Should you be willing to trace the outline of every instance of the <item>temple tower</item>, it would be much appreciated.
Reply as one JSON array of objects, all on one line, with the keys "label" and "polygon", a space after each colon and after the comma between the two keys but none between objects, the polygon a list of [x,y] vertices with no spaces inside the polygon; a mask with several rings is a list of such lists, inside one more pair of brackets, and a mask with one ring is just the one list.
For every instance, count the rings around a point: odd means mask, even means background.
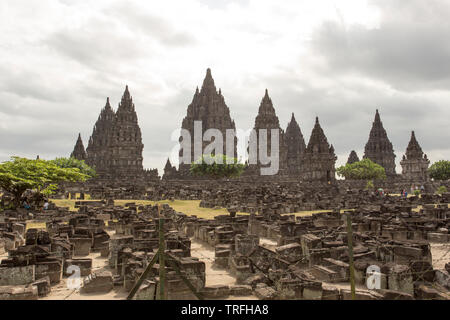
[{"label": "temple tower", "polygon": [[86,154],[84,146],[82,141],[81,134],[79,134],[78,138],[73,151],[70,156],[79,160],[86,160]]},{"label": "temple tower", "polygon": [[256,149],[257,153],[257,164],[250,164],[246,174],[255,175],[260,175],[260,168],[265,167],[270,167],[270,165],[263,165],[260,161],[259,154],[261,146],[261,136],[263,133],[259,131],[266,129],[267,143],[267,155],[272,157],[272,137],[271,132],[273,129],[278,130],[279,138],[278,146],[279,144],[279,166],[278,175],[283,175],[287,174],[287,150],[286,139],[284,131],[280,126],[278,117],[277,116],[271,99],[266,88],[265,94],[261,101],[258,113],[255,120],[254,130],[257,134],[257,145]]},{"label": "temple tower", "polygon": [[108,168],[110,175],[117,177],[141,177],[143,173],[143,158],[142,154],[143,148],[142,137],[134,104],[127,85],[124,94],[116,112],[109,135],[108,142]]},{"label": "temple tower", "polygon": [[330,146],[324,133],[320,125],[318,117],[316,117],[316,122],[311,134],[310,140],[306,149],[302,156],[301,175],[303,181],[317,181],[328,182],[330,183],[335,181],[335,163],[337,159],[333,145]]},{"label": "temple tower", "polygon": [[177,178],[178,172],[175,166],[172,166],[172,165],[169,158],[168,157],[166,164],[164,168],[164,174],[162,179],[165,180],[170,180],[175,179]]},{"label": "temple tower", "polygon": [[430,162],[426,154],[424,154],[421,147],[416,139],[414,130],[412,131],[411,138],[405,153],[401,162],[402,170],[402,174],[404,178],[408,180],[419,181],[427,181],[429,178],[428,173],[428,169]]},{"label": "temple tower", "polygon": [[89,140],[88,146],[86,150],[87,152],[87,158],[86,163],[90,166],[95,168],[98,174],[101,174],[108,171],[108,165],[107,161],[108,157],[108,151],[109,141],[108,141],[114,120],[115,114],[110,104],[109,98],[107,98],[106,104],[104,108],[102,109],[97,121],[94,126],[92,134]]},{"label": "temple tower", "polygon": [[370,134],[369,139],[365,147],[364,159],[368,158],[374,162],[384,167],[387,175],[392,176],[396,174],[395,169],[395,156],[392,143],[391,143],[383,126],[378,110],[376,110],[375,118]]},{"label": "temple tower", "polygon": [[352,150],[350,154],[348,159],[347,164],[352,164],[360,161],[360,160],[356,152],[357,151]]},{"label": "temple tower", "polygon": [[[227,142],[233,144],[233,156],[237,157],[237,146],[236,129],[235,124],[230,115],[230,111],[226,104],[223,96],[221,90],[217,91],[210,69],[208,68],[201,90],[197,88],[192,101],[187,110],[187,114],[182,123],[182,129],[189,131],[191,140],[190,150],[184,150],[180,147],[179,173],[188,177],[191,162],[196,161],[194,151],[194,130],[196,121],[201,121],[201,138],[204,134],[208,129],[216,129],[220,131],[223,137],[223,149],[221,153],[225,155]],[[205,149],[213,141],[203,141],[202,138],[201,155]],[[185,152],[190,152],[190,158],[192,160],[188,163],[183,163],[183,156],[185,156]],[[226,131],[231,130],[233,134],[233,141],[227,141]],[[182,137],[180,137],[180,142],[182,141]]]},{"label": "temple tower", "polygon": [[287,148],[287,171],[289,175],[297,176],[300,175],[301,163],[301,157],[306,148],[305,140],[301,131],[300,127],[295,118],[294,113],[292,113],[291,121],[289,123],[286,130],[285,137]]}]

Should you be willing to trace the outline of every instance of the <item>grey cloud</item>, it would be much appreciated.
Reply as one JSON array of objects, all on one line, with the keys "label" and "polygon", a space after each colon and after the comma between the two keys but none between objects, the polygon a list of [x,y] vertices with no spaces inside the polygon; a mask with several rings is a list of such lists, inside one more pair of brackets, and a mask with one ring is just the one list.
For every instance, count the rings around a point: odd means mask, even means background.
[{"label": "grey cloud", "polygon": [[166,20],[158,16],[143,12],[142,9],[130,4],[119,4],[121,5],[112,6],[105,10],[106,15],[116,21],[120,21],[125,26],[134,32],[139,32],[148,38],[157,40],[161,44],[174,47],[181,47],[195,44],[197,41],[194,35],[191,34],[184,30],[177,30]]},{"label": "grey cloud", "polygon": [[390,1],[381,0],[372,2],[381,10],[381,23],[379,28],[371,29],[358,25],[352,25],[347,28],[336,22],[325,22],[314,34],[311,41],[313,52],[323,57],[327,65],[323,72],[353,73],[372,78],[377,78],[388,83],[397,89],[410,91],[434,89],[443,89],[447,90],[450,85],[450,44],[447,39],[450,34],[450,22],[448,18],[450,11],[450,3],[442,0],[418,1]]}]

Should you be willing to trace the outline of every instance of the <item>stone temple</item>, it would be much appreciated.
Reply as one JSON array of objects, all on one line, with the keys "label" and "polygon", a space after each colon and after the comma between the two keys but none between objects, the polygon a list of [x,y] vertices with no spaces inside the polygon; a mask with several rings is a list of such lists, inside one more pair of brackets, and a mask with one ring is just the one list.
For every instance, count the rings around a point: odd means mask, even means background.
[{"label": "stone temple", "polygon": [[[160,179],[157,170],[144,170],[143,165],[143,147],[142,136],[134,103],[127,85],[116,113],[112,108],[108,98],[96,122],[85,151],[80,134],[71,156],[81,160],[85,160],[87,164],[95,168],[100,179],[117,180],[128,178],[132,180],[153,181]],[[263,129],[267,130],[268,138],[267,155],[271,153],[271,139],[270,134],[272,129],[279,130],[279,173],[272,177],[275,181],[320,181],[331,182],[335,181],[335,167],[336,157],[333,146],[329,144],[317,119],[307,147],[301,129],[293,113],[285,131],[280,126],[280,122],[267,89],[260,104],[254,125],[256,131]],[[236,126],[221,91],[217,89],[210,69],[207,69],[201,90],[197,88],[180,127],[190,133],[191,142],[186,146],[182,144],[179,154],[181,164],[177,169],[168,159],[164,171],[163,181],[188,180],[205,180],[205,178],[194,177],[189,174],[191,162],[196,161],[195,157],[207,152],[205,148],[211,145],[215,138],[206,137],[201,146],[194,146],[195,125],[201,123],[201,132],[202,136],[209,129],[218,129],[224,139],[222,154],[227,154],[226,144],[230,144],[233,155],[237,158],[237,149]],[[397,175],[395,171],[395,153],[377,110],[368,141],[365,147],[363,159],[370,159],[384,167],[388,178],[398,181],[409,182],[429,181],[427,170],[430,163],[417,141],[414,132],[402,162],[402,175]],[[243,181],[261,176],[260,168],[271,167],[261,163],[259,158],[257,164],[250,165],[241,177]],[[346,163],[350,164],[361,160],[353,149]],[[182,162],[183,156],[190,154],[190,160],[186,163]],[[179,141],[183,141],[183,133]]]},{"label": "stone temple", "polygon": [[262,163],[259,155],[261,135],[264,133],[259,130],[266,130],[267,144],[267,150],[266,154],[272,156],[273,151],[271,145],[272,140],[271,131],[274,129],[279,131],[279,168],[278,175],[282,175],[286,173],[287,159],[287,148],[284,130],[282,130],[271,99],[268,94],[268,90],[266,88],[265,94],[261,102],[255,121],[254,129],[257,134],[256,140],[257,164],[250,164],[248,171],[248,174],[253,175],[260,175],[260,167],[270,167]]},{"label": "stone temple", "polygon": [[350,154],[348,159],[347,164],[352,164],[356,162],[359,162],[360,160],[356,152],[356,151],[352,150]]},{"label": "stone temple", "polygon": [[[182,147],[180,151],[179,172],[180,177],[186,177],[194,178],[189,175],[189,170],[191,162],[196,161],[194,151],[194,129],[196,121],[202,121],[202,136],[209,129],[217,129],[222,133],[224,141],[223,150],[222,154],[227,154],[226,149],[227,143],[233,142],[233,156],[237,157],[237,139],[235,134],[236,130],[234,121],[230,115],[230,111],[226,104],[223,96],[221,90],[217,91],[210,69],[208,68],[201,90],[197,88],[192,101],[187,110],[187,114],[182,123],[182,129],[189,131],[191,137],[190,150],[184,150]],[[188,163],[183,163],[183,157],[185,152],[190,152],[192,160]],[[232,130],[233,134],[232,141],[228,141],[226,134],[227,129]],[[200,156],[211,141],[203,141],[201,149]],[[182,137],[180,137],[180,142],[182,141]]]},{"label": "stone temple", "polygon": [[424,154],[421,147],[416,139],[414,130],[412,131],[411,138],[409,143],[405,154],[401,162],[403,178],[414,181],[426,181],[429,179],[427,171],[429,166],[430,162],[426,154]]},{"label": "stone temple", "polygon": [[395,159],[396,157],[394,153],[393,146],[388,137],[386,131],[383,126],[380,116],[379,112],[377,109],[376,112],[375,118],[370,134],[369,139],[365,147],[364,159],[368,158],[369,159],[385,168],[386,174],[388,176],[393,176],[396,174],[395,167]]},{"label": "stone temple", "polygon": [[110,102],[108,97],[104,108],[102,109],[97,121],[94,126],[92,134],[89,140],[89,143],[87,149],[87,158],[86,163],[91,166],[95,168],[98,174],[102,174],[108,172],[108,143],[110,134],[113,124],[115,116],[115,113],[111,107]]},{"label": "stone temple", "polygon": [[288,175],[293,176],[299,176],[301,172],[300,170],[301,166],[301,159],[302,155],[305,151],[306,147],[305,141],[302,133],[300,127],[295,118],[294,113],[292,113],[291,121],[289,123],[286,130],[285,137],[286,142],[287,146],[287,171]]},{"label": "stone temple", "polygon": [[82,141],[81,134],[79,134],[78,138],[73,151],[70,156],[79,160],[86,160],[86,154],[84,146]]},{"label": "stone temple", "polygon": [[328,182],[330,183],[335,181],[335,163],[337,159],[333,145],[330,146],[324,133],[320,125],[318,117],[316,117],[316,121],[307,147],[302,157],[301,173],[303,181],[315,181]]},{"label": "stone temple", "polygon": [[141,132],[138,122],[135,106],[127,86],[117,110],[115,116],[109,135],[108,143],[109,145],[109,160],[108,162],[109,170],[117,176],[130,177],[137,177],[143,173],[143,159],[142,155],[143,147]]},{"label": "stone temple", "polygon": [[142,153],[143,149],[142,137],[134,104],[127,85],[126,88],[116,112],[112,109],[108,98],[105,106],[102,110],[94,127],[86,152],[86,160],[87,164],[95,168],[99,177],[103,179],[121,179],[125,178],[134,179],[157,179],[158,175],[157,170],[144,170]]}]

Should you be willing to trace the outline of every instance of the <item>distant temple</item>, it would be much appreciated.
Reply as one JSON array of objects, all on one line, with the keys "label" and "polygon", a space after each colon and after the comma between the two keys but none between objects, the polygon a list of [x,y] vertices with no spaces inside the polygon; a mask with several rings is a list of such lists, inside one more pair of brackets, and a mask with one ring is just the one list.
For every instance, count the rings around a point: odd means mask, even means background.
[{"label": "distant temple", "polygon": [[[193,178],[189,173],[190,166],[193,161],[196,161],[194,151],[194,127],[196,121],[202,121],[201,136],[209,129],[217,129],[222,133],[224,141],[222,154],[226,155],[226,147],[227,143],[233,143],[233,156],[237,157],[237,139],[235,134],[236,130],[234,121],[230,115],[230,111],[226,104],[223,96],[221,90],[217,91],[210,69],[208,68],[201,90],[197,88],[192,101],[187,110],[187,114],[182,123],[182,129],[189,131],[191,137],[190,150],[186,150],[180,149],[179,173],[181,177],[188,178]],[[191,160],[189,163],[183,163],[183,157],[185,152],[190,152]],[[227,129],[233,130],[233,141],[227,141],[226,136]],[[206,141],[202,141],[201,152],[200,157],[205,149],[212,142]],[[183,140],[180,136],[180,142]]]},{"label": "distant temple", "polygon": [[335,163],[337,159],[333,145],[330,146],[324,133],[320,125],[318,117],[316,117],[316,121],[307,147],[302,156],[301,165],[301,170],[302,180],[307,181],[312,181],[333,182],[336,180],[335,175]]},{"label": "distant temple", "polygon": [[356,151],[352,150],[350,154],[348,159],[347,164],[352,164],[360,161],[360,160],[356,152]]},{"label": "distant temple", "polygon": [[116,113],[112,109],[108,97],[105,107],[103,108],[95,125],[86,150],[86,160],[87,164],[95,168],[99,177],[105,179],[118,179],[127,178],[149,180],[155,180],[159,179],[157,170],[144,170],[142,152],[144,146],[142,142],[142,137],[134,104],[127,85]]},{"label": "distant temple", "polygon": [[272,137],[271,132],[273,129],[278,130],[279,139],[278,143],[279,147],[279,166],[278,175],[286,174],[287,164],[287,148],[284,130],[282,130],[271,99],[268,94],[268,90],[266,88],[265,94],[261,102],[255,121],[254,129],[257,134],[256,139],[257,164],[250,164],[248,171],[248,174],[255,175],[260,175],[260,169],[263,167],[267,167],[271,166],[261,163],[260,154],[259,155],[261,134],[260,130],[266,130],[267,144],[266,155],[273,157],[272,142]]},{"label": "distant temple", "polygon": [[388,176],[392,176],[396,175],[395,166],[395,159],[396,157],[394,153],[393,146],[389,139],[381,121],[380,115],[377,109],[376,111],[375,119],[370,133],[369,139],[365,147],[364,159],[368,158],[369,159],[385,168],[386,174]]},{"label": "distant temple", "polygon": [[[116,113],[112,108],[108,98],[95,124],[85,151],[80,133],[71,156],[81,160],[85,160],[87,164],[95,168],[99,177],[106,179],[140,179],[144,181],[160,180],[157,169],[147,170],[143,168],[143,149],[142,136],[133,100],[127,85]],[[304,181],[335,181],[335,164],[337,159],[333,145],[329,144],[317,118],[307,146],[299,125],[293,113],[285,131],[280,126],[280,122],[267,89],[261,101],[255,121],[254,128],[258,134],[256,138],[258,148],[260,144],[259,130],[263,129],[267,130],[267,156],[272,157],[271,130],[279,130],[279,168],[276,178]],[[197,88],[180,127],[190,133],[191,142],[181,146],[179,151],[180,163],[178,170],[168,159],[164,169],[163,180],[203,179],[190,175],[189,169],[196,156],[200,157],[213,141],[203,141],[203,136],[208,129],[217,129],[224,138],[223,150],[215,150],[227,155],[227,143],[231,146],[233,156],[237,158],[237,147],[236,126],[220,89],[216,89],[211,70],[207,69],[201,90]],[[397,175],[395,169],[395,152],[382,123],[378,109],[376,114],[365,150],[363,159],[370,159],[385,168],[388,178],[409,181],[428,181],[427,171],[430,163],[417,141],[414,132],[401,162],[402,175]],[[251,164],[241,178],[260,176],[260,169],[271,166],[260,162],[259,151],[257,147],[257,164]],[[202,122],[201,131],[202,146],[195,146],[195,124],[198,120]],[[361,160],[353,149],[349,155],[347,163],[351,164]],[[184,155],[190,155],[189,162],[183,163]],[[227,137],[227,129],[232,134]],[[183,133],[179,139],[183,143]],[[200,154],[194,154],[197,148]]]},{"label": "distant temple", "polygon": [[404,178],[408,180],[419,181],[425,181],[429,180],[428,169],[430,162],[426,154],[424,154],[421,147],[416,139],[414,130],[412,131],[411,138],[407,148],[406,153],[403,158],[401,162],[402,170],[402,174]]},{"label": "distant temple", "polygon": [[292,113],[291,121],[289,123],[287,127],[285,135],[285,139],[287,147],[287,171],[288,175],[293,176],[299,176],[301,173],[301,158],[306,149],[305,141],[302,133],[300,127],[295,118],[294,113]]},{"label": "distant temple", "polygon": [[73,151],[70,156],[79,160],[86,160],[87,157],[85,149],[82,141],[81,134],[79,134]]}]

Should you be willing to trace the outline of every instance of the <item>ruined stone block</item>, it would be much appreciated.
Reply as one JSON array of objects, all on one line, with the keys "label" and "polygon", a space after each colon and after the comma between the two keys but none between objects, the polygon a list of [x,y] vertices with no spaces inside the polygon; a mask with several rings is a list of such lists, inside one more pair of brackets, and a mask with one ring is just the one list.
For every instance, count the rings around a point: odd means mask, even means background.
[{"label": "ruined stone block", "polygon": [[211,286],[205,286],[201,292],[204,298],[209,299],[216,299],[225,298],[229,296],[230,294],[230,290],[229,286],[223,285],[215,285]]},{"label": "ruined stone block", "polygon": [[64,276],[69,276],[74,272],[68,272],[68,268],[73,265],[79,268],[80,268],[80,276],[84,277],[89,275],[91,273],[92,265],[92,259],[67,259],[69,260],[65,260],[64,265],[63,272]]},{"label": "ruined stone block", "polygon": [[322,300],[340,300],[340,292],[338,288],[328,285],[324,285],[323,283],[322,287],[323,291],[322,292]]},{"label": "ruined stone block", "polygon": [[303,284],[303,299],[308,300],[321,300],[323,294],[322,283],[317,281],[315,282],[307,282]]},{"label": "ruined stone block", "polygon": [[155,297],[156,291],[156,283],[152,281],[148,280],[145,280],[142,284],[139,289],[136,293],[133,299],[136,300],[155,300],[156,296]]},{"label": "ruined stone block", "polygon": [[43,297],[48,295],[51,291],[51,286],[50,279],[47,275],[46,277],[40,279],[32,283],[31,286],[36,286],[38,290],[38,293],[39,297]]},{"label": "ruined stone block", "polygon": [[231,297],[232,296],[248,296],[252,294],[252,287],[248,285],[230,285],[229,288]]},{"label": "ruined stone block", "polygon": [[36,280],[47,277],[48,276],[52,285],[57,284],[60,282],[62,274],[62,262],[54,260],[50,260],[52,261],[47,261],[37,262],[36,265]]},{"label": "ruined stone block", "polygon": [[38,288],[35,286],[28,286],[22,285],[20,286],[0,286],[0,300],[38,300]]},{"label": "ruined stone block", "polygon": [[36,277],[36,268],[35,265],[20,267],[0,267],[0,286],[6,286],[25,285],[29,284],[35,281]]},{"label": "ruined stone block", "polygon": [[302,253],[303,253],[301,244],[296,243],[293,243],[278,247],[275,250],[280,257],[281,258],[292,263],[299,261],[302,257]]},{"label": "ruined stone block", "polygon": [[260,287],[255,289],[253,294],[261,300],[275,300],[277,297],[277,292],[273,288],[268,286],[263,286],[265,287]]},{"label": "ruined stone block", "polygon": [[96,272],[84,279],[82,287],[80,291],[82,293],[107,293],[113,289],[113,282],[112,273],[108,271],[99,271],[101,272]]},{"label": "ruined stone block", "polygon": [[74,256],[86,256],[90,254],[92,243],[92,239],[90,238],[71,238],[70,241],[74,246],[74,253],[73,251]]},{"label": "ruined stone block", "polygon": [[447,243],[449,238],[449,236],[448,234],[440,233],[428,232],[427,235],[427,240],[433,243]]}]

